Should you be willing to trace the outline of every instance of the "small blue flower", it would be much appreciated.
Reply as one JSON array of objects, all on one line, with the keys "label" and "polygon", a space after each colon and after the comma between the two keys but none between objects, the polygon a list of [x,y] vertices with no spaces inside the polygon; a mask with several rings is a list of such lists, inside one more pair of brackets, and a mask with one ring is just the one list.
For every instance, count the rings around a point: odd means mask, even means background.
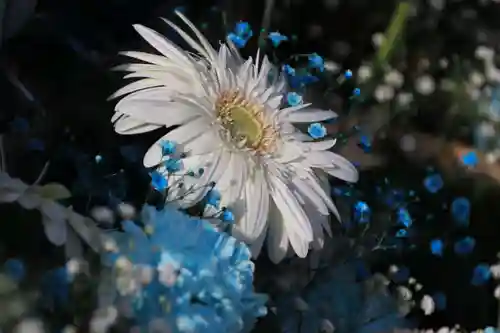
[{"label": "small blue flower", "polygon": [[434,300],[435,306],[437,310],[442,310],[446,309],[447,305],[447,298],[445,294],[441,292],[436,292],[436,293],[432,295],[432,299]]},{"label": "small blue flower", "polygon": [[308,61],[309,67],[313,69],[317,69],[322,72],[323,70],[324,72],[324,62],[323,58],[316,53],[315,53],[308,55]]},{"label": "small blue flower", "polygon": [[278,47],[283,41],[288,41],[288,37],[283,35],[278,32],[272,32],[268,34],[268,37],[271,41],[274,47]]},{"label": "small blue flower", "polygon": [[44,273],[41,279],[41,283],[42,299],[45,305],[50,308],[66,306],[69,300],[69,291],[71,279],[67,271],[66,267],[60,267],[62,268],[57,268]]},{"label": "small blue flower", "polygon": [[443,254],[444,244],[442,240],[440,239],[433,239],[430,244],[431,252],[433,254],[437,256],[442,256]]},{"label": "small blue flower", "polygon": [[224,209],[224,210],[221,215],[221,218],[223,222],[229,223],[233,223],[234,221],[234,214],[228,209]]},{"label": "small blue flower", "polygon": [[289,92],[287,95],[287,103],[291,106],[295,106],[299,105],[303,103],[303,99],[302,96],[295,92]]},{"label": "small blue flower", "polygon": [[173,173],[180,171],[182,168],[182,160],[178,158],[169,158],[163,162],[164,167],[166,168],[168,172]]},{"label": "small blue flower", "polygon": [[431,193],[437,193],[443,187],[444,183],[442,178],[440,174],[435,173],[428,176],[424,179],[424,185],[427,190]]},{"label": "small blue flower", "polygon": [[461,161],[462,159],[462,162],[465,166],[473,168],[476,167],[479,161],[476,152],[472,151],[470,151],[462,156]]},{"label": "small blue flower", "polygon": [[327,133],[327,131],[324,125],[320,123],[313,123],[309,125],[308,130],[309,135],[314,139],[320,139],[325,137]]},{"label": "small blue flower", "polygon": [[458,255],[465,255],[470,253],[474,250],[476,243],[475,239],[469,236],[467,236],[462,239],[455,242],[454,248],[454,252]]},{"label": "small blue flower", "polygon": [[359,145],[365,153],[371,153],[372,149],[372,143],[369,137],[365,135],[361,135]]},{"label": "small blue flower", "polygon": [[351,70],[346,70],[344,74],[344,76],[347,80],[348,79],[352,78],[353,74]]},{"label": "small blue flower", "polygon": [[296,70],[291,66],[287,64],[286,64],[282,66],[283,73],[284,71],[287,75],[291,76],[294,76],[296,74]]},{"label": "small blue flower", "polygon": [[26,270],[24,264],[21,260],[17,259],[8,259],[4,264],[4,269],[6,273],[9,277],[15,281],[19,282],[23,280],[25,276],[26,272]]},{"label": "small blue flower", "polygon": [[473,275],[471,280],[471,284],[475,286],[479,286],[484,284],[489,281],[491,277],[491,273],[489,265],[487,264],[481,263],[483,264],[479,264],[474,268]]},{"label": "small blue flower", "polygon": [[161,144],[162,154],[164,156],[166,156],[174,154],[176,151],[176,143],[172,141],[166,140],[162,141],[161,140],[160,146]]},{"label": "small blue flower", "polygon": [[353,91],[353,95],[355,96],[359,96],[361,93],[361,92],[360,88],[355,88]]},{"label": "small blue flower", "polygon": [[484,330],[484,333],[498,333],[499,331],[493,327],[489,326],[490,327],[486,327]]},{"label": "small blue flower", "polygon": [[398,223],[403,225],[408,228],[409,227],[411,226],[413,221],[412,220],[411,216],[407,209],[403,207],[400,207],[397,211],[397,217]]},{"label": "small blue flower", "polygon": [[371,214],[371,210],[367,203],[362,201],[359,201],[355,204],[354,209],[354,217],[357,222],[362,224],[367,223],[370,221]]},{"label": "small blue flower", "polygon": [[229,33],[227,37],[237,48],[241,48],[245,47],[248,40],[234,33]]},{"label": "small blue flower", "polygon": [[400,229],[396,232],[395,236],[398,238],[404,238],[408,237],[408,231],[405,229]]},{"label": "small blue flower", "polygon": [[220,193],[216,190],[215,189],[211,189],[207,194],[206,196],[206,200],[207,204],[214,207],[218,207],[220,203],[221,197]]},{"label": "small blue flower", "polygon": [[469,226],[470,212],[471,207],[470,202],[467,198],[463,197],[459,197],[454,199],[451,205],[451,213],[453,218],[457,225],[462,226]]},{"label": "small blue flower", "polygon": [[237,22],[234,29],[234,33],[239,36],[246,38],[249,34],[252,34],[252,31],[248,22],[242,21],[238,22]]},{"label": "small blue flower", "polygon": [[309,73],[305,74],[297,74],[293,76],[289,76],[288,78],[290,86],[294,89],[301,88],[309,84],[311,84],[319,81],[319,78]]},{"label": "small blue flower", "polygon": [[152,171],[150,174],[152,187],[157,191],[161,192],[165,190],[168,186],[168,181],[164,175],[156,171]]},{"label": "small blue flower", "polygon": [[104,158],[100,155],[96,155],[95,157],[95,161],[98,165],[103,159]]}]

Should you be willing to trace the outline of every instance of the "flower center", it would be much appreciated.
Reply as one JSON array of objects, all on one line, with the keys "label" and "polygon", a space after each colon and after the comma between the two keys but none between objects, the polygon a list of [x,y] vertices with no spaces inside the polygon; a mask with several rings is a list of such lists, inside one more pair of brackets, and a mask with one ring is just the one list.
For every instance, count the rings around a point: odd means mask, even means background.
[{"label": "flower center", "polygon": [[217,99],[216,106],[217,116],[223,128],[221,133],[239,149],[245,148],[257,153],[263,154],[271,152],[274,148],[278,134],[274,127],[266,122],[264,114],[263,106],[249,102],[237,92],[232,91],[224,93]]},{"label": "flower center", "polygon": [[240,106],[230,108],[227,112],[232,121],[227,124],[227,128],[231,134],[232,137],[241,140],[245,140],[246,143],[251,146],[254,146],[259,143],[261,139],[263,134],[263,130],[261,125],[248,109]]}]

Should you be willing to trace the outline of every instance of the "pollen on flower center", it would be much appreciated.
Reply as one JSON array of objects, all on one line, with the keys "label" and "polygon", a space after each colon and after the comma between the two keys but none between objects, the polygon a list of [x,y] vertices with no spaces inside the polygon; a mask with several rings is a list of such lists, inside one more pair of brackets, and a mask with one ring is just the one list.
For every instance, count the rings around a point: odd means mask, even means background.
[{"label": "pollen on flower center", "polygon": [[274,148],[278,134],[274,127],[266,121],[263,110],[263,106],[251,102],[242,97],[238,91],[232,91],[221,94],[216,103],[216,107],[217,117],[223,127],[222,131],[228,140],[235,144],[237,148],[246,148],[258,153],[262,154],[271,152]]}]

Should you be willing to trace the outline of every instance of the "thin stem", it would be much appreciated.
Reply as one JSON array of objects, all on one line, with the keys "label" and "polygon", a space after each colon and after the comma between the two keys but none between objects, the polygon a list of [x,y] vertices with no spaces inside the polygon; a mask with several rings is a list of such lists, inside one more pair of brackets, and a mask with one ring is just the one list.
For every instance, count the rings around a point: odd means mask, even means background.
[{"label": "thin stem", "polygon": [[262,20],[261,29],[259,37],[259,44],[263,42],[268,29],[271,22],[271,15],[275,4],[275,0],[266,0],[266,3],[264,12]]},{"label": "thin stem", "polygon": [[46,174],[50,165],[50,161],[46,162],[43,168],[38,177],[33,184],[34,186],[39,184],[42,180],[43,178]]}]

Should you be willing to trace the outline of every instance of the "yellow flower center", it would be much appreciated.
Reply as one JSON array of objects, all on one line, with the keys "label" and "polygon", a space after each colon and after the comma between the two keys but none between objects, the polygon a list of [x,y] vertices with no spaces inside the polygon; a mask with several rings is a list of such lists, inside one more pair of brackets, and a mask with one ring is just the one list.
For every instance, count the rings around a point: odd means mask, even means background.
[{"label": "yellow flower center", "polygon": [[233,91],[222,94],[218,99],[216,103],[217,116],[224,129],[223,134],[240,149],[246,148],[260,154],[270,153],[274,148],[278,134],[272,125],[269,125],[264,117],[263,106],[252,103],[243,98],[238,92]]}]

